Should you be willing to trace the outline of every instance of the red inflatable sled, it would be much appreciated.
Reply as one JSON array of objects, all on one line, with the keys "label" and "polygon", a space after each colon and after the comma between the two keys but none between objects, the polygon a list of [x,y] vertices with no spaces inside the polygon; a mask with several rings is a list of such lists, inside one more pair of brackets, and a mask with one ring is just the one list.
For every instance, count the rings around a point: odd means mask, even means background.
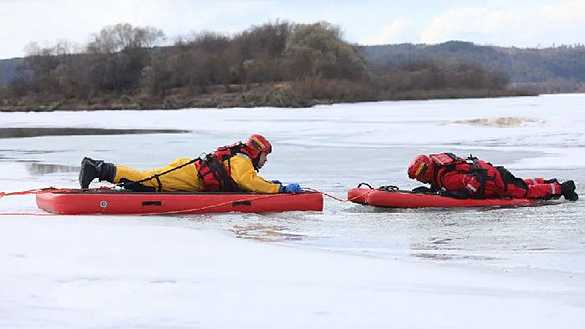
[{"label": "red inflatable sled", "polygon": [[323,211],[323,197],[321,193],[315,192],[305,192],[294,194],[221,193],[169,193],[133,192],[114,190],[106,188],[102,189],[81,190],[77,189],[49,191],[37,194],[36,201],[39,208],[51,213],[69,215],[94,214],[139,214],[143,215],[170,214],[191,214],[229,212],[259,213],[266,212],[307,211]]},{"label": "red inflatable sled", "polygon": [[475,207],[509,207],[532,206],[543,204],[543,200],[503,198],[477,199],[460,199],[428,193],[416,193],[409,191],[402,191],[395,187],[382,187],[378,189],[369,188],[361,188],[361,184],[357,188],[353,188],[348,191],[348,200],[355,203],[380,207],[395,208],[425,208],[429,207],[444,208]]}]

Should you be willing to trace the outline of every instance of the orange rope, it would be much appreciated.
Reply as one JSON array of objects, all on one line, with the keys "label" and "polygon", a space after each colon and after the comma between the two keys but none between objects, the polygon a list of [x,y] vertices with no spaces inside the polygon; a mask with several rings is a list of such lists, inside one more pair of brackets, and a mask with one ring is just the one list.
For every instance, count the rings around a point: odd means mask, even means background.
[{"label": "orange rope", "polygon": [[320,191],[316,189],[310,188],[305,188],[305,190],[309,191],[316,192],[320,193],[330,198],[340,202],[351,202],[362,197],[366,197],[369,194],[375,191],[375,189],[368,190],[368,191],[364,193],[357,196],[355,196],[346,200],[345,199],[341,199],[330,194],[323,192]]},{"label": "orange rope", "polygon": [[48,188],[33,189],[29,190],[12,192],[0,192],[0,198],[4,197],[5,196],[13,196],[24,195],[45,193],[54,192],[66,191],[70,189],[60,189],[52,187]]},{"label": "orange rope", "polygon": [[0,216],[58,216],[57,214],[47,213],[40,213],[42,212],[36,213],[31,212],[29,213],[23,213],[25,212],[19,213],[13,213],[7,212],[5,213],[0,213]]},{"label": "orange rope", "polygon": [[[33,189],[29,190],[12,192],[0,192],[0,199],[6,196],[17,196],[35,194],[33,195],[44,193],[57,192],[66,191],[70,189],[62,189],[51,187],[48,188]],[[7,212],[3,213],[0,213],[0,216],[22,216],[26,215],[35,216],[51,216],[56,214],[38,213],[18,213]]]},{"label": "orange rope", "polygon": [[341,199],[337,197],[327,193],[320,191],[316,189],[310,188],[304,188],[305,191],[315,192],[320,193],[328,197],[337,201],[344,202],[348,201],[347,200]]}]

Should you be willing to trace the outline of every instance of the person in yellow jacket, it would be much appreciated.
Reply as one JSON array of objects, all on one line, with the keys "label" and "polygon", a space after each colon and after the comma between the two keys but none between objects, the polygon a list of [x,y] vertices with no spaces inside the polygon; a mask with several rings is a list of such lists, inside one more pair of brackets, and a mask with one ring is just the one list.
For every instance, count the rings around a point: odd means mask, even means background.
[{"label": "person in yellow jacket", "polygon": [[232,145],[221,147],[202,158],[193,159],[185,158],[177,159],[165,167],[141,171],[130,167],[87,158],[82,159],[79,177],[79,182],[82,189],[87,189],[92,181],[97,178],[101,181],[106,181],[120,185],[129,190],[149,192],[173,192],[177,191],[194,192],[246,192],[269,193],[297,193],[301,191],[299,183],[284,185],[277,181],[267,181],[256,173],[266,163],[268,154],[273,150],[269,140],[258,134],[254,134],[244,143],[240,142]]}]

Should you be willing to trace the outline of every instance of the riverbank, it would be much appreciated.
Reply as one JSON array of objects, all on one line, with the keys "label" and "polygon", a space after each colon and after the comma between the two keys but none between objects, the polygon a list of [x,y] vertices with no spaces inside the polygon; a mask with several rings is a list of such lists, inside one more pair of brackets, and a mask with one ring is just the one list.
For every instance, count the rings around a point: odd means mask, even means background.
[{"label": "riverbank", "polygon": [[176,109],[189,108],[242,108],[265,107],[296,108],[310,107],[323,104],[350,103],[376,101],[485,98],[520,96],[536,96],[536,93],[512,89],[454,89],[420,90],[390,92],[381,94],[368,89],[363,86],[349,82],[340,83],[336,81],[325,82],[319,81],[317,86],[304,83],[277,83],[267,84],[216,86],[209,87],[204,93],[195,94],[191,91],[184,88],[174,90],[166,95],[157,97],[140,94],[126,95],[108,94],[83,99],[77,98],[65,98],[61,96],[49,95],[40,95],[0,100],[0,112],[41,112],[64,111],[134,110]]}]

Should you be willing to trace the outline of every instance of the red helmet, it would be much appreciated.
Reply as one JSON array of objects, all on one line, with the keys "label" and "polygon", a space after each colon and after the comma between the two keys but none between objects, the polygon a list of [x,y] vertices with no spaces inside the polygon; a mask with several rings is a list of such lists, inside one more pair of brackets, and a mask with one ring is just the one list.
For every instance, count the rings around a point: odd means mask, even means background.
[{"label": "red helmet", "polygon": [[429,156],[423,155],[418,155],[409,165],[408,170],[408,174],[409,178],[417,180],[424,183],[432,183],[433,175],[433,170],[434,168],[433,163]]},{"label": "red helmet", "polygon": [[257,134],[252,134],[246,142],[247,150],[250,154],[249,155],[254,158],[258,157],[260,153],[264,153],[268,154],[272,152],[272,147],[270,143],[266,138],[261,135]]}]

